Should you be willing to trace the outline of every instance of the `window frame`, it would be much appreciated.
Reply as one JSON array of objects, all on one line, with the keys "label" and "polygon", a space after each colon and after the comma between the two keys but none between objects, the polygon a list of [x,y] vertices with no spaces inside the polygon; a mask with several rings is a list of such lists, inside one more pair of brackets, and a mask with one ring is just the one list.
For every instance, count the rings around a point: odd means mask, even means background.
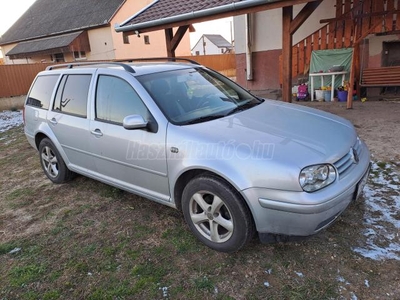
[{"label": "window frame", "polygon": [[148,120],[147,120],[150,124],[154,119],[154,118],[146,104],[143,100],[142,98],[136,90],[129,82],[129,81],[121,77],[116,75],[110,74],[100,73],[102,74],[97,74],[96,79],[96,81],[94,93],[94,106],[93,104],[94,110],[94,120],[100,122],[119,126],[123,127],[123,122],[118,122],[110,120],[102,119],[97,117],[97,103],[98,105],[97,97],[97,93],[99,85],[100,78],[103,76],[106,77],[112,77],[121,80],[130,86],[147,111],[148,115]]},{"label": "window frame", "polygon": [[87,59],[86,52],[84,51],[73,51],[73,54],[74,60],[78,61],[79,60],[85,60]]},{"label": "window frame", "polygon": [[[58,113],[68,115],[85,119],[87,119],[89,114],[88,105],[90,101],[89,96],[93,78],[93,74],[87,73],[63,73],[65,74],[61,74],[61,78],[60,80],[54,96],[53,106],[52,107],[52,111]],[[68,112],[58,109],[55,108],[56,104],[59,99],[60,103],[64,94],[67,81],[69,76],[83,76],[81,75],[90,76],[89,86],[88,86],[86,98],[86,103],[85,108],[86,114],[84,115]],[[62,89],[60,97],[58,97],[60,89]]]},{"label": "window frame", "polygon": [[[56,62],[54,63],[61,62],[67,62],[65,61],[65,57],[64,53],[53,53],[55,54],[51,54],[52,62]],[[58,58],[56,57],[58,54],[59,56],[62,55],[62,61]]]}]

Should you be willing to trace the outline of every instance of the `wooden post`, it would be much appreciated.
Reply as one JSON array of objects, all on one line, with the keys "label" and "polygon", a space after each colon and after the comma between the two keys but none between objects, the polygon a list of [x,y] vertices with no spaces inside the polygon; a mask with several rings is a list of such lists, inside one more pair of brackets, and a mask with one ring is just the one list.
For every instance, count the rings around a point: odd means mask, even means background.
[{"label": "wooden post", "polygon": [[190,25],[186,25],[184,26],[179,27],[175,35],[173,34],[173,30],[174,29],[170,28],[165,29],[166,46],[167,50],[167,56],[170,57],[175,57],[175,51],[186,32],[189,29]]},{"label": "wooden post", "polygon": [[169,28],[165,29],[165,31],[166,46],[167,52],[167,57],[175,57],[175,52],[172,48],[173,31],[172,28]]},{"label": "wooden post", "polygon": [[291,24],[293,15],[293,6],[283,7],[283,22],[282,27],[283,31],[282,40],[282,72],[283,76],[282,85],[282,100],[286,102],[291,102],[292,98],[292,94],[291,90],[292,86],[292,35],[290,29]]},{"label": "wooden post", "polygon": [[356,57],[355,48],[353,48],[352,59],[350,72],[349,85],[348,92],[347,105],[347,109],[352,109],[353,107],[353,97],[354,81],[355,71]]}]

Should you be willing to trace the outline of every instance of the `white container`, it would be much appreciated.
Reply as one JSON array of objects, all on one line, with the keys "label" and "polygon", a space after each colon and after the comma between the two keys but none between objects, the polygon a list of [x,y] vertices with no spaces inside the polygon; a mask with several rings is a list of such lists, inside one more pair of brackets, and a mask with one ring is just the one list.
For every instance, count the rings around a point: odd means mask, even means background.
[{"label": "white container", "polygon": [[318,101],[323,101],[324,99],[324,90],[315,90],[315,99]]}]

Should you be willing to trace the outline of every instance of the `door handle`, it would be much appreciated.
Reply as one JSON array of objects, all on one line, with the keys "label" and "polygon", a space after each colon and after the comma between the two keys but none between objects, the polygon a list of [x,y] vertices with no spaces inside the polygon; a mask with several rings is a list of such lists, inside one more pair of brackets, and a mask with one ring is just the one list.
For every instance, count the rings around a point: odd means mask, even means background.
[{"label": "door handle", "polygon": [[50,120],[50,124],[51,123],[55,125],[58,123],[56,119],[54,117]]},{"label": "door handle", "polygon": [[95,136],[99,137],[103,136],[103,134],[100,129],[96,129],[92,131],[91,130],[91,134],[95,135]]}]

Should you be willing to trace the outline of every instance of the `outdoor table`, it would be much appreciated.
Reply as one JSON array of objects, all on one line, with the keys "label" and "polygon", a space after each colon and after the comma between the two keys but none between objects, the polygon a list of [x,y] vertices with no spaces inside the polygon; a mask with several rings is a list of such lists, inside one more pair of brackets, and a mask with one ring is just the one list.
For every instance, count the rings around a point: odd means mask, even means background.
[{"label": "outdoor table", "polygon": [[310,73],[309,75],[311,78],[311,101],[314,101],[314,77],[321,77],[321,86],[324,86],[324,76],[331,76],[332,78],[331,98],[331,102],[334,97],[334,84],[336,75],[342,75],[342,85],[344,85],[345,77],[348,72],[349,71],[342,71],[338,72],[328,72],[322,73],[324,72],[316,73]]}]

